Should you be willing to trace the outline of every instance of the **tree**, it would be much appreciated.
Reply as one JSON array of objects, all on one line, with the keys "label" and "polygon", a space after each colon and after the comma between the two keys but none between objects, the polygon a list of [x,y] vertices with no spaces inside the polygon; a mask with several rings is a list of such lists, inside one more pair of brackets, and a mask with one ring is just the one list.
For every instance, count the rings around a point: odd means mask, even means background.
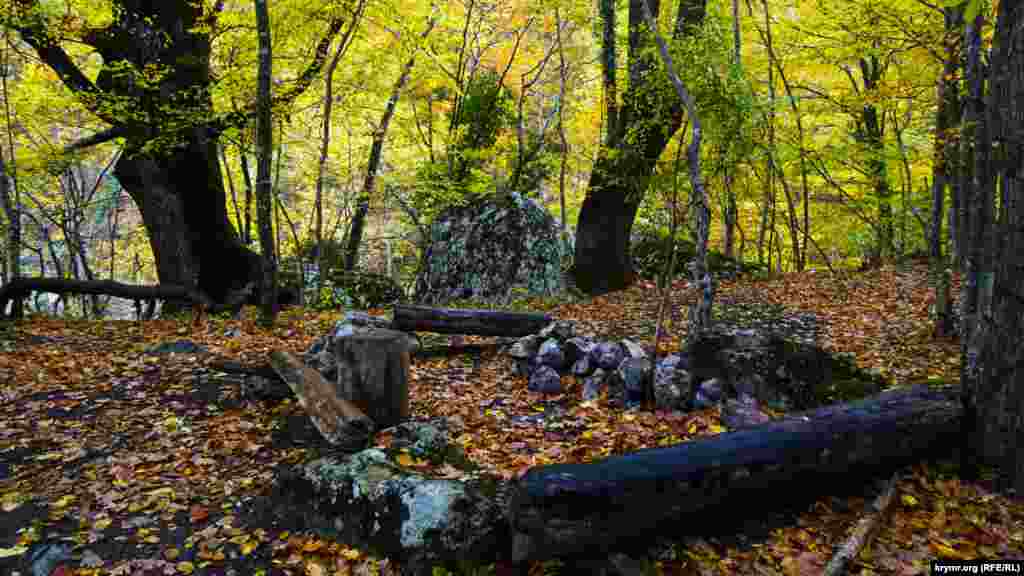
[{"label": "tree", "polygon": [[[629,0],[629,85],[617,114],[616,124],[608,127],[610,134],[594,165],[577,224],[574,261],[574,274],[577,287],[587,293],[598,294],[621,289],[631,284],[634,278],[629,245],[633,223],[658,159],[682,123],[685,108],[678,99],[664,97],[672,89],[668,76],[650,73],[656,61],[652,35],[644,29],[644,0]],[[675,41],[690,34],[702,23],[705,13],[705,0],[680,0],[672,37]],[[651,14],[658,14],[660,2],[650,4]]]},{"label": "tree", "polygon": [[[155,259],[160,283],[195,286],[220,303],[233,291],[252,281],[263,286],[261,258],[243,245],[229,221],[218,153],[219,138],[227,129],[247,126],[256,109],[252,104],[230,112],[217,112],[212,101],[214,78],[211,69],[212,40],[224,2],[208,3],[174,0],[155,2],[117,0],[110,3],[111,17],[101,26],[56,31],[65,14],[54,15],[38,0],[15,0],[13,10],[0,17],[0,24],[14,29],[87,109],[112,127],[70,145],[72,151],[123,137],[125,149],[113,172],[140,210]],[[333,14],[316,47],[315,55],[297,79],[278,90],[274,106],[289,104],[309,86],[322,69],[332,39],[342,26],[343,17]],[[63,47],[64,38],[89,46],[102,58],[103,66],[93,80]]]},{"label": "tree", "polygon": [[271,170],[271,163],[273,148],[273,135],[271,86],[272,74],[272,53],[269,15],[266,0],[255,0],[254,4],[259,42],[259,62],[257,100],[257,174],[256,193],[258,212],[259,232],[262,255],[262,281],[260,322],[265,326],[273,326],[278,312],[277,289],[277,263],[275,246],[273,236]]},{"label": "tree", "polygon": [[[1024,455],[1019,448],[1024,429],[1024,352],[1019,344],[1024,338],[1024,221],[1024,166],[1017,141],[1024,126],[1024,111],[1018,95],[1024,87],[1024,4],[1015,0],[999,3],[991,64],[990,91],[984,107],[987,116],[986,129],[991,140],[991,155],[986,153],[987,145],[977,146],[975,153],[975,173],[982,182],[981,193],[999,198],[998,234],[987,249],[996,265],[990,315],[985,304],[985,294],[981,294],[981,315],[977,322],[979,330],[977,357],[964,364],[963,384],[970,384],[976,388],[965,390],[967,394],[975,393],[976,418],[964,423],[970,426],[966,453],[980,456],[983,462],[1001,465],[1004,483],[1024,495]],[[974,237],[970,250],[973,257],[980,242]],[[990,216],[983,207],[981,217]],[[968,334],[963,334],[964,341],[972,337]],[[986,170],[978,175],[978,167]]]}]

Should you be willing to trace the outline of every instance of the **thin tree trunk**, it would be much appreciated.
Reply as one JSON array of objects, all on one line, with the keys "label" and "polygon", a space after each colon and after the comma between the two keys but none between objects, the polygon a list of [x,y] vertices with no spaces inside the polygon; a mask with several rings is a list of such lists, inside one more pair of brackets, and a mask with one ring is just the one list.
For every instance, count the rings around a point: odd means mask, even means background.
[{"label": "thin tree trunk", "polygon": [[711,326],[711,311],[714,293],[714,283],[707,269],[707,251],[710,223],[709,203],[701,172],[700,161],[700,151],[702,136],[702,128],[695,104],[687,89],[677,74],[665,40],[658,31],[657,24],[646,0],[641,0],[643,14],[649,28],[654,34],[661,58],[677,94],[684,105],[691,128],[691,139],[686,151],[692,199],[696,208],[698,234],[696,240],[696,255],[693,266],[692,275],[694,285],[701,287],[697,303],[691,308],[687,338],[692,339]]},{"label": "thin tree trunk", "polygon": [[601,65],[603,76],[605,123],[606,127],[605,146],[612,147],[617,146],[618,132],[617,74],[616,51],[616,0],[599,0],[602,23]]},{"label": "thin tree trunk", "polygon": [[263,268],[263,288],[261,298],[260,324],[270,327],[275,323],[278,311],[277,296],[277,265],[274,246],[272,223],[272,197],[271,166],[273,145],[271,100],[272,54],[269,17],[267,5],[267,0],[254,0],[259,42],[259,56],[257,122],[257,173],[256,190]]},{"label": "thin tree trunk", "polygon": [[567,77],[567,69],[562,38],[562,21],[558,7],[556,7],[556,30],[559,58],[559,84],[558,107],[558,126],[560,146],[559,189],[560,213],[560,222],[563,247],[567,250],[569,246],[568,239],[565,188],[565,182],[568,154],[568,143],[564,126],[564,113]]},{"label": "thin tree trunk", "polygon": [[[392,93],[387,102],[386,107],[377,128],[374,133],[367,170],[362,189],[360,193],[347,244],[345,258],[345,270],[350,271],[356,267],[365,221],[368,213],[370,197],[375,187],[376,177],[382,157],[382,151],[387,131],[403,89],[415,64],[415,53],[406,63],[399,78],[395,84]],[[434,27],[437,21],[432,18],[429,22],[427,28],[420,35],[421,40],[426,39]]]},{"label": "thin tree trunk", "polygon": [[223,168],[228,184],[230,196],[235,215],[236,227],[241,228],[242,224],[241,211],[238,201],[233,174],[229,165],[226,153],[226,147],[221,147],[220,152],[220,159],[223,165]]},{"label": "thin tree trunk", "polygon": [[[21,213],[20,194],[15,163],[15,149],[13,135],[13,129],[7,78],[9,68],[8,63],[7,42],[3,47],[3,58],[0,62],[0,79],[4,96],[7,140],[11,160],[9,170],[4,161],[2,148],[0,151],[0,198],[8,218],[9,260],[9,282],[21,278]],[[23,318],[23,299],[15,298],[12,303],[10,318],[19,319]],[[5,309],[0,309],[0,317],[7,313]]]},{"label": "thin tree trunk", "polygon": [[253,193],[254,189],[246,151],[240,147],[240,164],[241,170],[245,184],[244,211],[244,219],[242,225],[242,242],[246,247],[252,243],[252,229],[251,222]]}]

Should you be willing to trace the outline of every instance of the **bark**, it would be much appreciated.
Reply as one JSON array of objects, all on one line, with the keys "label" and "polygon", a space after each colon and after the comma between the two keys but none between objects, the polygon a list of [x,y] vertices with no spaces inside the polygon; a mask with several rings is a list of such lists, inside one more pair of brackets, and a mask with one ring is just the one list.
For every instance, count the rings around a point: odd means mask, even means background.
[{"label": "bark", "polygon": [[273,145],[273,136],[271,92],[272,70],[272,53],[269,16],[266,0],[254,0],[257,25],[259,50],[257,112],[257,170],[256,193],[260,242],[262,254],[262,283],[260,323],[265,326],[272,326],[276,320],[278,312],[277,291],[277,260],[273,235],[271,166]]},{"label": "bark", "polygon": [[1024,370],[1024,349],[1019,345],[1024,338],[1024,254],[1024,171],[1020,147],[1015,145],[1024,126],[1024,112],[1019,95],[1024,85],[1024,7],[1014,1],[999,4],[991,67],[992,72],[988,108],[993,143],[990,170],[986,177],[990,185],[999,181],[1000,208],[997,241],[991,248],[996,266],[991,315],[994,324],[985,332],[981,352],[981,370],[977,383],[977,429],[971,448],[985,463],[1000,466],[1000,487],[1015,489],[1018,495],[1024,494],[1024,455],[1019,448],[1024,429]]},{"label": "bark", "polygon": [[[892,256],[894,232],[892,211],[890,200],[892,192],[888,177],[888,168],[884,147],[884,122],[877,107],[871,103],[863,105],[857,121],[856,139],[866,147],[868,156],[867,165],[877,206],[876,242],[867,255],[868,265],[877,266],[885,259]],[[885,67],[875,55],[859,58],[859,65],[863,87],[863,96],[877,92]],[[852,73],[848,71],[852,82]]]},{"label": "bark", "polygon": [[[586,464],[559,464],[532,468],[512,482],[481,473],[459,480],[432,478],[395,464],[379,452],[366,451],[352,457],[329,456],[310,463],[280,470],[270,496],[260,500],[253,510],[285,526],[299,526],[398,561],[413,574],[430,574],[432,564],[455,565],[459,560],[482,566],[497,561],[506,566],[559,557],[590,558],[665,531],[667,526],[704,526],[708,517],[733,514],[738,504],[760,509],[774,509],[780,492],[810,499],[844,479],[887,476],[900,467],[947,451],[957,434],[960,420],[955,388],[933,390],[922,387],[889,392],[857,402],[836,405],[758,426],[663,448],[647,449]],[[386,493],[390,486],[417,497],[400,498]],[[352,489],[370,480],[382,490]],[[402,538],[423,525],[431,526],[414,538]]]},{"label": "bark", "polygon": [[524,336],[536,333],[553,321],[550,316],[542,314],[470,309],[449,309],[399,305],[394,307],[394,316],[393,325],[395,329],[407,332],[421,331],[454,334],[472,334],[492,336]]},{"label": "bark", "polygon": [[556,29],[559,58],[559,84],[558,107],[558,128],[560,147],[559,182],[560,224],[563,244],[568,247],[568,240],[565,192],[565,184],[569,147],[564,124],[564,112],[568,71],[565,59],[564,45],[562,39],[562,20],[558,9],[556,6]]},{"label": "bark", "polygon": [[[0,144],[0,200],[8,220],[8,263],[8,281],[18,280],[21,276],[21,259],[22,237],[20,196],[17,183],[14,154],[15,151],[11,120],[10,101],[8,95],[7,73],[9,69],[6,47],[3,52],[5,58],[0,64],[3,69],[0,73],[4,98],[8,148],[11,155],[11,167],[9,171],[4,159],[4,153]],[[23,301],[19,298],[13,300],[11,318],[21,319],[23,315]],[[0,317],[6,313],[6,303],[0,307]]]},{"label": "bark", "polygon": [[269,354],[270,362],[276,372],[289,386],[321,435],[331,444],[352,452],[364,449],[372,439],[376,428],[375,424],[353,400],[339,395],[334,386],[323,379],[319,372],[305,365],[294,356],[286,352],[274,350]]},{"label": "bark", "polygon": [[160,285],[150,286],[125,284],[108,280],[80,280],[60,278],[42,278],[20,277],[0,287],[0,310],[4,310],[10,301],[26,297],[33,292],[42,292],[60,294],[81,294],[114,296],[134,300],[174,300],[200,303],[216,311],[228,309],[238,304],[238,293],[229,296],[224,303],[216,303],[206,295],[187,286],[179,285]]},{"label": "bark", "polygon": [[[965,417],[964,438],[965,446],[974,446],[978,444],[976,395],[981,368],[978,348],[982,341],[982,328],[979,322],[979,284],[982,262],[983,236],[988,223],[983,222],[981,206],[983,200],[981,182],[985,175],[979,175],[977,171],[980,163],[976,161],[983,145],[979,138],[982,134],[982,82],[980,66],[981,14],[972,22],[968,22],[964,33],[967,52],[965,75],[968,91],[962,126],[965,130],[975,127],[972,135],[965,134],[961,142],[962,166],[966,205],[961,207],[963,224],[961,230],[967,251],[965,255],[964,280],[961,292],[961,391]],[[969,479],[976,479],[978,474],[977,455],[966,449],[962,455],[962,472]]]},{"label": "bark", "polygon": [[[617,125],[608,127],[613,131],[613,144],[603,146],[593,168],[577,224],[574,265],[576,285],[582,291],[595,295],[625,288],[635,280],[629,246],[632,227],[640,202],[654,172],[657,160],[682,123],[684,111],[682,103],[673,99],[668,103],[658,94],[669,80],[665,75],[648,73],[657,60],[650,50],[650,37],[641,32],[644,0],[629,0],[629,33],[630,84],[618,113]],[[704,21],[705,0],[681,0],[673,34],[677,38],[687,34]],[[651,13],[659,13],[659,3],[652,1]],[[629,132],[638,136],[627,143],[623,136]]]},{"label": "bark", "polygon": [[[91,112],[113,127],[69,146],[71,151],[123,136],[126,147],[113,172],[141,211],[161,284],[196,285],[217,302],[229,293],[251,280],[262,286],[260,258],[242,245],[228,219],[224,186],[218,159],[218,134],[231,127],[244,128],[255,114],[252,105],[221,114],[214,110],[211,93],[211,26],[215,27],[219,7],[180,0],[148,3],[135,0],[119,0],[113,3],[111,22],[103,28],[87,29],[78,40],[94,48],[107,66],[101,70],[94,84],[78,67],[48,28],[45,18],[23,18],[14,23],[22,38]],[[294,83],[284,86],[274,101],[284,106],[301,94],[321,71],[331,39],[340,29],[342,21],[334,18],[316,48],[316,56]],[[145,69],[155,67],[167,72],[156,82],[137,82]],[[37,0],[19,0],[17,9],[31,14],[39,11]],[[109,64],[123,64],[115,71]],[[167,311],[177,306],[170,302]]]},{"label": "bark", "polygon": [[750,428],[664,448],[648,449],[587,464],[560,464],[531,469],[520,479],[509,512],[514,532],[513,558],[521,560],[582,552],[608,546],[632,535],[652,532],[685,516],[706,517],[717,506],[747,497],[763,503],[766,495],[780,489],[814,491],[814,486],[867,470],[874,474],[891,472],[901,466],[947,450],[958,436],[960,421],[955,386],[933,391],[925,387],[891,391],[857,402],[835,405]]},{"label": "bark", "polygon": [[601,64],[603,76],[606,133],[605,142],[606,146],[613,148],[616,144],[616,129],[618,125],[618,105],[616,47],[616,0],[600,0],[600,7],[602,22]]},{"label": "bark", "polygon": [[[399,99],[415,64],[415,55],[405,63],[401,74],[394,86],[392,93],[387,102],[385,110],[374,133],[366,173],[349,233],[344,262],[345,270],[350,271],[354,269],[358,261],[358,254],[366,219],[368,214],[370,197],[375,188],[376,178],[382,158],[382,152],[385,139],[389,126]],[[420,36],[420,40],[424,40],[434,28],[436,20],[431,18],[426,29]]]}]

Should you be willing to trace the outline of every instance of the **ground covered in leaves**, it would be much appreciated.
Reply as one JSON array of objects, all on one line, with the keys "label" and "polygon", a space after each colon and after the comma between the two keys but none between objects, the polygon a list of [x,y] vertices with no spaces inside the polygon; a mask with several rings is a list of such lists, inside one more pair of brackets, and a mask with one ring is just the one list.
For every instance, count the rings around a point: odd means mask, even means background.
[{"label": "ground covered in leaves", "polygon": [[[135,322],[32,318],[0,332],[0,573],[7,574],[31,553],[53,552],[53,574],[385,574],[395,572],[387,561],[307,534],[270,531],[244,522],[235,512],[246,498],[261,493],[271,481],[274,464],[303,460],[309,439],[282,433],[282,422],[307,422],[296,402],[243,402],[237,389],[221,389],[215,399],[203,390],[204,354],[152,352],[157,344],[186,339],[221,357],[262,364],[272,348],[301,353],[342,315],[286,311],[273,331],[257,328],[253,309],[241,320],[210,318],[195,327],[188,319]],[[723,431],[714,409],[685,415],[611,410],[603,399],[582,403],[578,382],[554,398],[528,392],[525,378],[512,375],[510,362],[492,349],[419,360],[411,367],[411,406],[414,417],[447,416],[469,458],[496,473],[511,478],[532,466],[561,462],[582,462],[647,447],[668,445]],[[912,265],[833,277],[821,272],[791,274],[770,280],[722,282],[716,315],[730,317],[764,310],[816,313],[823,346],[855,354],[858,365],[879,371],[897,383],[958,379],[959,353],[956,341],[933,339],[927,317],[931,299],[924,266]],[[928,561],[940,558],[1024,558],[1024,502],[991,492],[991,478],[976,484],[960,482],[950,467],[930,462],[901,472],[894,509],[870,548],[860,556],[852,574],[928,574]],[[692,525],[694,536],[662,542],[647,565],[665,574],[817,574],[873,497],[873,487],[803,502],[761,537],[735,537],[743,522],[718,532]],[[575,321],[579,332],[652,343],[658,302],[653,284],[641,283],[623,292],[579,301],[529,300],[518,306]],[[673,286],[667,333],[661,340],[659,355],[678,350],[685,326],[685,307],[692,294],[681,280]],[[567,567],[549,563],[532,567],[531,574],[556,573]],[[427,347],[440,339],[424,336]],[[489,342],[467,336],[466,343]],[[60,543],[67,554],[54,553]]]}]

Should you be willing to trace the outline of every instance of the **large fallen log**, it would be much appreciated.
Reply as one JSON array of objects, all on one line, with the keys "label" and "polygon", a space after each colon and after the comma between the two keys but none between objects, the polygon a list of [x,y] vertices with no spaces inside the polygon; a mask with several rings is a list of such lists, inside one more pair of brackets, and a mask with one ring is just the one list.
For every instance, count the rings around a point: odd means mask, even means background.
[{"label": "large fallen log", "polygon": [[544,314],[510,312],[493,310],[471,309],[452,309],[418,306],[396,305],[394,309],[393,324],[395,329],[407,332],[434,332],[438,333],[517,337],[536,333],[552,322],[552,318]]},{"label": "large fallen log", "polygon": [[665,448],[648,449],[587,464],[558,464],[529,470],[521,479],[510,513],[516,535],[512,556],[515,561],[576,553],[611,545],[631,535],[656,529],[660,523],[711,508],[741,496],[753,494],[761,497],[759,502],[770,503],[774,493],[828,485],[831,480],[867,471],[881,475],[957,445],[961,413],[957,386],[932,389],[924,385],[886,392],[860,401],[833,405],[754,427]]},{"label": "large fallen log", "polygon": [[280,472],[271,497],[262,501],[268,515],[283,525],[314,530],[350,545],[372,549],[410,567],[410,573],[430,574],[430,563],[456,565],[459,561],[519,563],[556,557],[589,557],[600,551],[612,551],[630,539],[665,531],[669,521],[684,524],[688,514],[699,526],[745,493],[760,507],[772,507],[780,493],[815,494],[809,487],[829,487],[831,479],[857,474],[880,475],[953,447],[959,432],[960,407],[956,386],[940,389],[916,388],[886,392],[862,401],[831,406],[759,426],[664,448],[644,450],[587,464],[562,464],[533,468],[515,482],[478,474],[466,479],[436,479],[402,467],[379,451],[365,451],[351,457],[330,456]]}]

